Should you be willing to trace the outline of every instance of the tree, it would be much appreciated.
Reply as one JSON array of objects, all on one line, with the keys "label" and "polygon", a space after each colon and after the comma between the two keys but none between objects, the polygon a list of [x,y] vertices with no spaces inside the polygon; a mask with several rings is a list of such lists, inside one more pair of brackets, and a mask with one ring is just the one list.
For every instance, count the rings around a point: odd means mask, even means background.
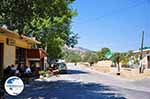
[{"label": "tree", "polygon": [[133,51],[129,51],[125,53],[120,53],[121,62],[122,64],[127,66],[130,60],[131,56],[133,56]]},{"label": "tree", "polygon": [[113,61],[116,66],[117,64],[118,72],[117,74],[120,75],[120,67],[121,57],[121,53],[114,53],[112,58],[112,62]]},{"label": "tree", "polygon": [[99,60],[103,60],[106,59],[105,56],[106,53],[110,51],[110,49],[108,48],[102,48],[101,50],[97,52],[97,56],[99,57]]},{"label": "tree", "polygon": [[127,53],[122,53],[120,54],[121,62],[123,65],[128,65],[129,60],[129,56],[128,58]]},{"label": "tree", "polygon": [[90,67],[91,66],[98,61],[98,57],[96,53],[89,52],[87,53],[83,56],[83,61],[86,62],[90,63]]},{"label": "tree", "polygon": [[67,62],[75,62],[73,63],[81,62],[81,55],[78,53],[74,53],[76,52],[68,51],[70,52],[66,52],[66,53],[65,57],[64,57]]},{"label": "tree", "polygon": [[33,5],[33,1],[31,0],[1,0],[0,3],[1,4],[0,7],[0,24],[3,25],[3,24],[7,25],[8,29],[13,30],[18,30],[19,33],[23,33],[23,30],[26,24],[28,24],[32,21],[33,17],[33,8],[32,10]]},{"label": "tree", "polygon": [[22,34],[29,36],[32,36],[37,37],[35,38],[41,42],[41,45],[38,46],[43,48],[48,52],[49,56],[49,60],[54,60],[63,57],[62,48],[65,45],[69,46],[74,47],[75,44],[77,44],[78,35],[72,32],[71,29],[71,25],[70,27],[72,17],[76,16],[76,12],[75,10],[71,8],[71,5],[75,0],[27,0],[1,0],[0,3],[0,24],[3,25],[5,24],[8,28],[8,29],[19,32],[20,36]]}]

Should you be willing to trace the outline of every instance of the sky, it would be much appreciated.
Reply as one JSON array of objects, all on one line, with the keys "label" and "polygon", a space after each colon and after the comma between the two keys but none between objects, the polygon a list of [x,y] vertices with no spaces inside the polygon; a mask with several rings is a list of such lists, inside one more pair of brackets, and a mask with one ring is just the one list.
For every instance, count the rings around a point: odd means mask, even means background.
[{"label": "sky", "polygon": [[78,46],[92,50],[97,51],[104,47],[108,47],[109,48],[113,51],[119,51],[138,50],[139,48],[141,43],[141,39],[142,31],[144,31],[144,46],[150,46],[150,0],[76,0],[72,6],[73,9],[77,10],[78,15],[77,16],[73,18],[72,29],[73,32],[78,34],[79,35]]}]

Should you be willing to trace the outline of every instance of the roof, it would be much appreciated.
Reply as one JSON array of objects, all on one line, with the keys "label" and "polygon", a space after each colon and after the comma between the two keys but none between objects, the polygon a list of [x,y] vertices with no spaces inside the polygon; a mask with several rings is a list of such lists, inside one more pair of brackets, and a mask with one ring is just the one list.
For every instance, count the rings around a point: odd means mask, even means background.
[{"label": "roof", "polygon": [[22,35],[20,35],[17,33],[7,29],[0,27],[0,32],[3,33],[8,33],[14,35],[14,36],[19,38],[22,37],[22,39],[26,40],[31,43],[37,44],[41,44],[42,43],[38,41],[33,38]]},{"label": "roof", "polygon": [[48,56],[48,55],[45,50],[44,50],[41,48],[31,48],[33,49],[28,49],[28,58],[43,58]]},{"label": "roof", "polygon": [[47,57],[48,55],[48,54],[44,49],[40,48],[38,49],[42,51],[42,53],[44,53]]},{"label": "roof", "polygon": [[[138,51],[133,51],[133,53],[138,53],[142,51],[140,50],[136,50]],[[150,51],[150,49],[143,49],[143,51]]]}]

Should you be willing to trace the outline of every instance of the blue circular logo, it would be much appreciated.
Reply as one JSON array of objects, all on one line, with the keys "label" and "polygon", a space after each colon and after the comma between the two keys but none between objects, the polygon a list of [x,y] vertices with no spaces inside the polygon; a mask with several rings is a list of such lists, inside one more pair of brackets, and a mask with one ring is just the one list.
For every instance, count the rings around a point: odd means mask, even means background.
[{"label": "blue circular logo", "polygon": [[16,76],[11,76],[13,77],[9,77],[5,82],[5,85],[4,86],[6,91],[9,95],[16,96],[20,94],[23,90],[24,88],[24,84],[22,80],[18,77]]}]

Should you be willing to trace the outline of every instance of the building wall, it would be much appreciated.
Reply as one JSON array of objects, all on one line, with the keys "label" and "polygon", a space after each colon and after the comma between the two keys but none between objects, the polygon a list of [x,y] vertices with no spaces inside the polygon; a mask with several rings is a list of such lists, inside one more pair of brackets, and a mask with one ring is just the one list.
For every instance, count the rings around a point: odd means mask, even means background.
[{"label": "building wall", "polygon": [[0,43],[4,43],[5,39],[5,38],[4,34],[3,36],[1,32],[0,34]]},{"label": "building wall", "polygon": [[148,54],[148,55],[144,57],[142,63],[143,61],[143,65],[144,65],[146,69],[150,69],[149,65],[148,67],[150,60],[148,60],[148,56],[150,56],[150,54]]},{"label": "building wall", "polygon": [[8,44],[4,43],[4,58],[3,56],[4,60],[4,63],[3,61],[4,67],[5,69],[8,65],[15,64],[16,54],[16,47],[14,46],[6,45]]},{"label": "building wall", "polygon": [[4,48],[3,57],[3,65],[5,69],[8,65],[15,64],[15,60],[16,48],[17,47],[8,45],[6,39],[9,37],[2,35],[4,34],[0,34],[0,42],[4,44],[3,48],[4,46],[3,50]]},{"label": "building wall", "polygon": [[147,70],[148,65],[147,62],[148,64],[147,57],[146,55],[142,60],[142,63]]},{"label": "building wall", "polygon": [[[3,43],[4,45],[3,60],[3,65],[5,69],[8,65],[14,64],[15,66],[16,56],[16,46],[19,47],[28,49],[29,47],[30,49],[30,46],[26,40],[19,38],[16,37],[12,35],[8,35],[6,34],[0,33],[0,43]],[[7,38],[12,39],[15,41],[15,45],[8,45],[7,42]]]},{"label": "building wall", "polygon": [[[143,51],[143,56],[142,63],[145,67],[147,69],[150,69],[150,68],[148,68],[148,56],[150,56],[150,49],[148,50],[149,49]],[[135,51],[135,56],[136,56],[140,57],[140,53],[141,55],[140,51],[136,52]],[[150,61],[150,60],[149,59],[149,61]]]}]

